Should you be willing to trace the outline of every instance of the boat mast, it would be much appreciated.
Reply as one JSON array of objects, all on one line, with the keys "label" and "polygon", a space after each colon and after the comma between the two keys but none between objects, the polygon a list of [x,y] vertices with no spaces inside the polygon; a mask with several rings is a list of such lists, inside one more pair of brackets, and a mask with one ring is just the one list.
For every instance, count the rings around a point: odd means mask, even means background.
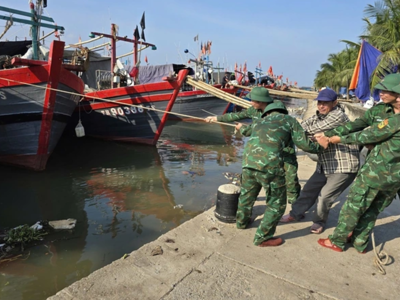
[{"label": "boat mast", "polygon": [[63,31],[66,29],[61,26],[43,23],[43,21],[54,23],[54,21],[51,17],[40,16],[40,21],[38,18],[38,14],[36,13],[34,4],[30,1],[30,13],[25,12],[0,6],[0,11],[7,12],[11,14],[16,14],[32,18],[28,20],[0,15],[0,19],[9,20],[15,22],[31,25],[33,55],[33,60],[38,60],[38,30],[39,26],[52,29]]},{"label": "boat mast", "polygon": [[34,60],[38,60],[38,40],[37,35],[39,27],[37,21],[38,20],[34,5],[31,1],[30,3],[31,19],[32,23],[31,28],[32,42],[33,58]]},{"label": "boat mast", "polygon": [[[134,39],[130,39],[126,37],[117,36],[116,29],[116,24],[111,24],[111,34],[108,34],[96,32],[91,32],[91,36],[103,36],[111,39],[111,72],[114,73],[114,68],[116,64],[116,42],[119,41],[123,41],[131,43],[135,44],[134,45],[134,49],[133,53],[134,61],[134,67],[136,67],[138,62],[138,57],[137,55],[139,51],[138,48],[139,43],[144,46],[151,47],[153,51],[154,50],[158,49],[157,48],[154,44],[149,43],[140,41],[134,37]],[[113,79],[112,81],[112,86],[113,84]]]}]

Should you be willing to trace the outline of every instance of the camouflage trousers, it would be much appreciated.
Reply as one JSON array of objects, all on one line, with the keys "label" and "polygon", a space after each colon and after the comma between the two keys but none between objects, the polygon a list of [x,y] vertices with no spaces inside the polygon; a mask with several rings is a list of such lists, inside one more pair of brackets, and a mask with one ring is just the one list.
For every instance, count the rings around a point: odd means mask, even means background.
[{"label": "camouflage trousers", "polygon": [[256,232],[253,243],[257,245],[273,237],[276,227],[286,208],[286,193],[285,178],[282,171],[280,176],[275,173],[267,173],[245,168],[242,171],[242,178],[241,193],[239,199],[238,208],[236,216],[236,224],[237,228],[242,229],[246,228],[252,215],[252,209],[262,187],[265,189],[266,195],[266,209],[262,220]]},{"label": "camouflage trousers", "polygon": [[334,244],[343,249],[347,241],[348,235],[352,232],[351,242],[356,250],[360,252],[364,251],[368,245],[370,234],[375,225],[376,220],[380,212],[390,205],[397,192],[396,190],[390,191],[383,191],[372,188],[368,186],[359,174],[358,174],[350,190],[347,198],[339,214],[338,224],[333,233],[329,238]]},{"label": "camouflage trousers", "polygon": [[299,196],[301,189],[301,185],[299,184],[298,175],[297,177],[298,164],[296,160],[294,161],[290,161],[284,160],[285,177],[286,183],[287,195],[287,199],[288,203],[293,204],[295,201]]}]

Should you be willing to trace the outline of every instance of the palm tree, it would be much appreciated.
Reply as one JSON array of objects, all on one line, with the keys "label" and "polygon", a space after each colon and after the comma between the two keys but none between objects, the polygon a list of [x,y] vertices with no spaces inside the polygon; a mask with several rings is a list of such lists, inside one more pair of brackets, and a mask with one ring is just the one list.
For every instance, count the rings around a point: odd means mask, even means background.
[{"label": "palm tree", "polygon": [[321,70],[317,71],[316,77],[314,81],[314,85],[319,88],[323,86],[329,86],[338,92],[339,87],[346,86],[348,88],[350,83],[354,68],[357,58],[358,52],[357,47],[351,46],[336,54],[330,54],[328,58],[328,62],[321,65]]},{"label": "palm tree", "polygon": [[[365,15],[366,31],[360,38],[367,40],[372,45],[381,51],[382,53],[380,60],[371,81],[371,86],[375,86],[385,74],[392,73],[400,64],[400,0],[382,0],[381,2],[377,2],[373,5],[367,5],[364,11]],[[371,19],[375,19],[375,23],[371,22]]]}]

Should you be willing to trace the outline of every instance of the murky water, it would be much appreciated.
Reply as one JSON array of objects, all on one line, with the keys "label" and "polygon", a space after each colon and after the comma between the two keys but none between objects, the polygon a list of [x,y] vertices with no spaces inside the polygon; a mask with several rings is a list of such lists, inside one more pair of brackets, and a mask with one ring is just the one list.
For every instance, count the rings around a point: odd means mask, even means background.
[{"label": "murky water", "polygon": [[[43,299],[128,253],[155,239],[214,205],[218,186],[230,182],[221,173],[226,172],[240,172],[243,146],[245,141],[239,136],[233,134],[233,128],[214,124],[169,122],[157,147],[140,146],[108,142],[85,138],[79,139],[63,138],[50,159],[46,171],[39,173],[0,166],[0,229],[10,228],[23,224],[32,224],[40,220],[55,220],[73,218],[78,220],[75,230],[49,234],[44,241],[26,249],[17,260],[0,263],[0,299]],[[302,101],[293,101],[290,106],[298,106]]]}]

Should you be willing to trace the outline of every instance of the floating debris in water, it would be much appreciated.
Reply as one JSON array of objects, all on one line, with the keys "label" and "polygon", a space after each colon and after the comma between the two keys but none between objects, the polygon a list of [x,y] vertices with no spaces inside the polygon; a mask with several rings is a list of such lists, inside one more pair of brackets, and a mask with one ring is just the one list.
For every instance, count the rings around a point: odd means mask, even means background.
[{"label": "floating debris in water", "polygon": [[182,174],[186,175],[190,175],[192,177],[198,174],[196,173],[198,172],[190,171],[182,171]]},{"label": "floating debris in water", "polygon": [[69,219],[53,221],[49,221],[48,223],[50,226],[51,227],[56,230],[69,230],[75,228],[75,227],[77,220],[75,219],[69,218]]},{"label": "floating debris in water", "polygon": [[179,205],[176,205],[173,207],[174,209],[178,208],[182,208],[184,206],[181,204],[177,204]]}]

